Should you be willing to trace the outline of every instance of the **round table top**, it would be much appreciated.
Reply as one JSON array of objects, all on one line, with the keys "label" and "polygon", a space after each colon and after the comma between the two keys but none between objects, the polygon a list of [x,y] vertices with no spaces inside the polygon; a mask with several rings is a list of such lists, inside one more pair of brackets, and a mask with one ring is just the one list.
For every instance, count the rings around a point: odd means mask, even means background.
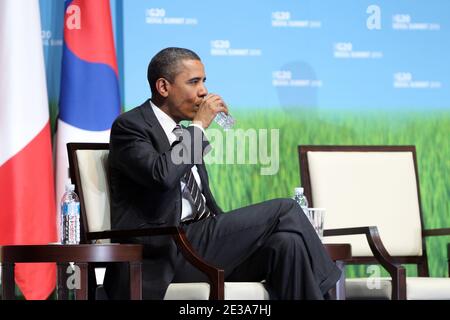
[{"label": "round table top", "polygon": [[1,247],[1,263],[8,263],[33,262],[117,262],[138,261],[142,260],[142,252],[143,246],[138,244],[87,244],[71,245],[50,244],[46,245],[9,245]]},{"label": "round table top", "polygon": [[325,243],[324,246],[327,251],[329,254],[332,260],[336,261],[337,260],[341,260],[350,259],[352,255],[351,252],[351,246],[350,244],[330,243]]}]

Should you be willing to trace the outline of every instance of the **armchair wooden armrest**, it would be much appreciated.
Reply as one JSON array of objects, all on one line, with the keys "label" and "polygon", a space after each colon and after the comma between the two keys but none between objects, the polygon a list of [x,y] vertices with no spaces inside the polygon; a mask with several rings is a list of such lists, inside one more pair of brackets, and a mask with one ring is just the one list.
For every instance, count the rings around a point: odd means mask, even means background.
[{"label": "armchair wooden armrest", "polygon": [[[423,235],[424,237],[433,236],[449,236],[450,234],[450,228],[437,228],[435,229],[429,229],[423,230]],[[448,275],[450,278],[450,243],[448,244],[447,245],[447,250],[448,268]]]},{"label": "armchair wooden armrest", "polygon": [[379,235],[377,226],[366,226],[364,227],[330,229],[324,230],[324,236],[337,236],[350,235],[365,234],[370,248],[375,258],[389,273],[392,279],[392,299],[399,300],[406,299],[406,274],[404,266],[394,264],[391,257],[384,246]]},{"label": "armchair wooden armrest", "polygon": [[423,236],[443,236],[450,235],[450,228],[438,228],[436,229],[429,229],[423,230]]},{"label": "armchair wooden armrest", "polygon": [[207,262],[201,257],[197,253],[191,245],[185,234],[184,230],[180,227],[170,226],[172,227],[162,227],[120,230],[110,230],[98,232],[87,232],[87,240],[112,239],[116,239],[146,236],[153,236],[170,235],[185,258],[195,267],[207,276],[210,281],[210,299],[215,300],[224,300],[224,270],[215,267]]}]

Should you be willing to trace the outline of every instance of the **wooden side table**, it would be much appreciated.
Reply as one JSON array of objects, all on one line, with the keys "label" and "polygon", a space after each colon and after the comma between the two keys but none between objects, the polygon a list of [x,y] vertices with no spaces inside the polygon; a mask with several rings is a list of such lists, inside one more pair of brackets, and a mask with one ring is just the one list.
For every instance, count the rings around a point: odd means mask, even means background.
[{"label": "wooden side table", "polygon": [[350,259],[352,255],[351,252],[351,244],[336,244],[326,243],[324,245],[330,256],[332,260],[336,263],[337,267],[341,270],[341,276],[336,285],[336,289],[333,289],[333,294],[336,300],[346,300],[345,289],[345,260]]},{"label": "wooden side table", "polygon": [[15,299],[14,263],[56,262],[58,267],[58,299],[67,298],[67,290],[63,275],[65,275],[65,268],[69,262],[74,262],[80,269],[80,289],[75,290],[75,296],[77,300],[87,300],[88,296],[88,279],[87,272],[89,263],[106,262],[128,262],[130,267],[130,297],[134,300],[140,300],[142,297],[141,275],[142,249],[142,245],[132,244],[96,244],[62,245],[55,244],[53,245],[10,245],[1,247],[2,279],[2,295],[3,299]]}]

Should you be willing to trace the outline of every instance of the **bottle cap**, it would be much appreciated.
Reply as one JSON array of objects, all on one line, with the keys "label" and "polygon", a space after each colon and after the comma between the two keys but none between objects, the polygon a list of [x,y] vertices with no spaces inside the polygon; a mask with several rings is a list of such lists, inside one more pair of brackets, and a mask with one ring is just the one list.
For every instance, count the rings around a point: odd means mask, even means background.
[{"label": "bottle cap", "polygon": [[75,189],[75,188],[74,184],[73,184],[69,182],[67,182],[65,186],[65,190],[68,191],[74,191]]},{"label": "bottle cap", "polygon": [[296,187],[295,190],[296,195],[298,193],[299,193],[303,194],[304,190],[304,188],[302,187]]}]

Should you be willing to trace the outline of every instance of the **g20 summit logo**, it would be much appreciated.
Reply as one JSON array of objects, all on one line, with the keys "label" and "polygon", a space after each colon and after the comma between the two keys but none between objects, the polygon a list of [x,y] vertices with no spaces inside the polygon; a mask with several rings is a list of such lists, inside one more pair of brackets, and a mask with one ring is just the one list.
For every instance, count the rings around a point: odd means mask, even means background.
[{"label": "g20 summit logo", "polygon": [[166,8],[150,8],[145,10],[145,22],[148,24],[171,25],[198,25],[198,18],[178,17],[171,17],[166,15]]},{"label": "g20 summit logo", "polygon": [[[439,31],[441,28],[441,24],[434,22],[414,22],[411,14],[407,13],[397,13],[392,16],[392,29],[400,31]],[[366,13],[370,15],[366,18],[366,25],[367,29],[372,30],[381,30],[382,26],[382,14],[381,7],[377,5],[369,5],[367,8]]]},{"label": "g20 summit logo", "polygon": [[352,42],[338,42],[334,44],[334,58],[343,59],[343,58],[352,59],[377,59],[383,57],[383,53],[380,51],[358,50],[354,50]]},{"label": "g20 summit logo", "polygon": [[414,80],[412,72],[397,72],[393,74],[393,88],[398,89],[439,89],[443,86],[440,81],[432,80]]},{"label": "g20 summit logo", "polygon": [[322,24],[321,21],[315,20],[295,20],[291,19],[292,15],[290,11],[276,11],[271,14],[272,21],[271,22],[272,27],[277,27],[300,28],[320,28]]},{"label": "g20 summit logo", "polygon": [[262,56],[262,49],[242,48],[232,48],[230,40],[222,40],[211,40],[210,43],[211,46],[210,53],[213,56]]},{"label": "g20 summit logo", "polygon": [[320,80],[302,78],[304,79],[294,78],[291,70],[277,70],[272,73],[272,85],[275,87],[322,87],[322,81]]},{"label": "g20 summit logo", "polygon": [[41,33],[41,37],[43,46],[62,46],[63,44],[63,40],[61,39],[55,39],[54,40],[53,35],[51,30],[42,30]]},{"label": "g20 summit logo", "polygon": [[392,29],[397,30],[407,30],[430,31],[439,31],[440,29],[440,24],[436,23],[418,22],[413,22],[412,18],[410,14],[396,14],[392,16]]}]

